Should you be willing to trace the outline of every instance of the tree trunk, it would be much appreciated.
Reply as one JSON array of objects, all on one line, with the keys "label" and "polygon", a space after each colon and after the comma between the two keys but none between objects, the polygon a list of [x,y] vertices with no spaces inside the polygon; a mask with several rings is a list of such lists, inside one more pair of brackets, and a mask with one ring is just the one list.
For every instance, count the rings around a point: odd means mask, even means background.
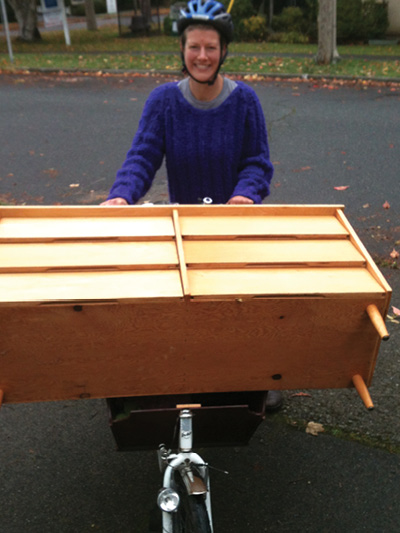
[{"label": "tree trunk", "polygon": [[85,10],[86,20],[87,30],[92,31],[96,31],[97,29],[97,23],[95,14],[94,1],[92,0],[85,0]]},{"label": "tree trunk", "polygon": [[336,1],[330,0],[319,0],[318,23],[318,50],[316,60],[318,64],[329,64],[333,61],[336,48],[336,36],[335,25]]},{"label": "tree trunk", "polygon": [[19,39],[29,42],[41,39],[41,36],[37,26],[37,21],[36,0],[8,0],[8,1],[14,12],[19,26]]},{"label": "tree trunk", "polygon": [[272,21],[274,14],[274,0],[269,0],[269,9],[268,22],[268,26],[271,31],[272,31]]}]

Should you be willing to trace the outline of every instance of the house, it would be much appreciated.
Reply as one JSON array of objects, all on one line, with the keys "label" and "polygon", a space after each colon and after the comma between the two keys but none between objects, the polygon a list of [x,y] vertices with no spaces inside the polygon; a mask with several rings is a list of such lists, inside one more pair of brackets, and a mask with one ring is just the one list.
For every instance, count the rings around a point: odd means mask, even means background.
[{"label": "house", "polygon": [[388,0],[388,6],[389,24],[388,35],[400,36],[400,0]]}]

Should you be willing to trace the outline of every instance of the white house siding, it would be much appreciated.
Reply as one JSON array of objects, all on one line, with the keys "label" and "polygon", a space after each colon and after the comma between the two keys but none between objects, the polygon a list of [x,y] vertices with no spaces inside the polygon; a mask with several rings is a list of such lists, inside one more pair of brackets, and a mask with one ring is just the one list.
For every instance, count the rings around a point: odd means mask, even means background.
[{"label": "white house siding", "polygon": [[389,0],[388,3],[389,21],[389,25],[388,34],[393,35],[400,36],[400,0]]}]

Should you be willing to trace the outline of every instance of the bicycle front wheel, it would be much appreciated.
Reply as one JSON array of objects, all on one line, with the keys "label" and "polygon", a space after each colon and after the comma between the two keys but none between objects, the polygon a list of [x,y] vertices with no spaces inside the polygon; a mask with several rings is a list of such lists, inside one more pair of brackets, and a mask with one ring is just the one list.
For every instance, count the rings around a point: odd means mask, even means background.
[{"label": "bicycle front wheel", "polygon": [[174,533],[210,533],[212,532],[206,506],[205,497],[204,495],[189,495],[186,489],[182,479],[178,472],[176,475],[176,483],[177,489],[180,499],[180,504],[173,518],[174,530],[173,528]]}]

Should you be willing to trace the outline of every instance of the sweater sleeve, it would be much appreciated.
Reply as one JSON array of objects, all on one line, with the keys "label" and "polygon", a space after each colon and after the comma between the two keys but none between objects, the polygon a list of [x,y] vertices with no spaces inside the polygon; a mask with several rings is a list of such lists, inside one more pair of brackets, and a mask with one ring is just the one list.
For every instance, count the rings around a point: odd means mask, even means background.
[{"label": "sweater sleeve", "polygon": [[134,204],[147,193],[150,188],[155,175],[162,163],[165,149],[164,117],[163,110],[165,106],[163,102],[163,94],[160,87],[152,92],[146,102],[139,124],[138,129],[134,137],[132,145],[121,168],[117,172],[115,181],[111,189],[107,199],[119,197],[123,198],[130,204]]},{"label": "sweater sleeve", "polygon": [[249,198],[258,204],[262,202],[263,198],[269,195],[270,189],[270,184],[273,174],[273,166],[270,160],[268,141],[265,120],[261,105],[255,92],[250,89],[242,152],[238,171],[238,181],[231,197],[239,195]]}]

